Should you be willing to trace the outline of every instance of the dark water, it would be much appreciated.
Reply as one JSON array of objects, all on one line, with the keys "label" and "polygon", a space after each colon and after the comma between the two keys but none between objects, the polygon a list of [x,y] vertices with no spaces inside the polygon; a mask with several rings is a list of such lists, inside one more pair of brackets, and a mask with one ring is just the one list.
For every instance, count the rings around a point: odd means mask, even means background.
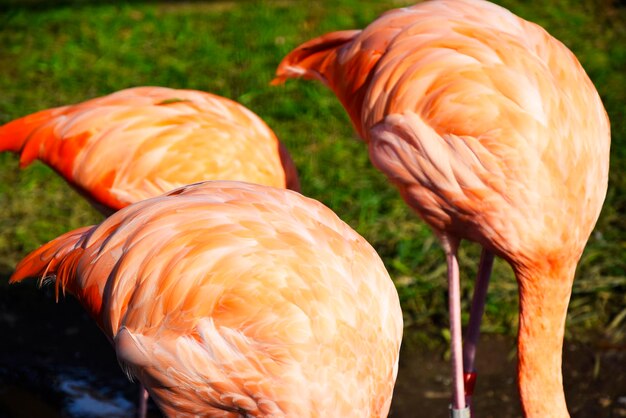
[{"label": "dark water", "polygon": [[[45,417],[133,417],[138,388],[126,380],[119,368],[109,343],[73,299],[66,298],[55,304],[52,288],[38,290],[27,284],[0,288],[0,417],[22,418]],[[564,356],[564,378],[569,409],[573,417],[588,418],[605,417],[609,418],[626,417],[626,347],[592,347],[571,343],[566,345]],[[420,343],[403,349],[391,417],[446,417],[449,394],[448,364],[443,355],[444,347],[428,350],[420,349]],[[515,363],[514,340],[489,335],[481,342],[478,361],[479,377],[476,388],[475,405],[476,417],[520,417],[515,382]],[[160,417],[159,411],[151,404],[149,417]]]}]

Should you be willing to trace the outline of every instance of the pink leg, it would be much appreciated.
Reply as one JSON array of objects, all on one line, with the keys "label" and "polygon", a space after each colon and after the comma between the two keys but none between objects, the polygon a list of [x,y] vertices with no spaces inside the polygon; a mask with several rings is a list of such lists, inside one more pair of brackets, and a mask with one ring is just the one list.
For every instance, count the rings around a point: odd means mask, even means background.
[{"label": "pink leg", "polygon": [[475,357],[480,334],[480,326],[484,310],[489,282],[494,260],[494,254],[483,248],[476,281],[470,314],[470,319],[463,346],[463,360],[466,382],[469,381],[466,387],[467,402],[470,403],[476,377],[475,370]]},{"label": "pink leg", "polygon": [[448,270],[449,300],[450,331],[451,335],[451,352],[453,392],[451,410],[451,417],[458,417],[469,416],[469,412],[466,407],[465,403],[463,373],[462,344],[461,310],[460,305],[460,288],[459,267],[456,255],[456,245],[452,248],[444,244],[444,248],[446,248],[446,254]]},{"label": "pink leg", "polygon": [[474,364],[476,351],[480,333],[480,326],[484,310],[489,282],[495,255],[487,250],[483,249],[479,266],[474,292],[470,314],[470,319],[464,343],[464,367],[466,372],[474,372],[475,368]]},{"label": "pink leg", "polygon": [[146,418],[147,412],[147,403],[149,395],[147,391],[142,384],[139,384],[139,391],[138,414],[138,418]]}]

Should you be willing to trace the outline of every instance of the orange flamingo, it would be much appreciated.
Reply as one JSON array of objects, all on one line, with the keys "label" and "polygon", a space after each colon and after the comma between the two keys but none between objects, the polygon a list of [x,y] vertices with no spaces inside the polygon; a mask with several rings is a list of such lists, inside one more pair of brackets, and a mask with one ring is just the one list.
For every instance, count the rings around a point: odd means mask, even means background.
[{"label": "orange flamingo", "polygon": [[[447,255],[451,315],[453,379],[453,416],[467,415],[462,374],[464,361],[468,373],[473,371],[473,355],[493,253],[510,262],[519,284],[520,314],[518,338],[518,382],[524,414],[529,417],[568,417],[562,384],[561,365],[565,319],[577,262],[599,215],[607,187],[610,134],[608,118],[597,92],[573,53],[542,29],[489,2],[473,0],[431,1],[385,13],[365,29],[327,34],[297,47],[280,64],[274,84],[296,76],[320,80],[335,92],[367,146],[372,163],[387,175],[409,205],[436,231]],[[483,247],[483,261],[477,284],[465,362],[461,357],[461,333],[457,249],[460,239],[476,241]]]},{"label": "orange flamingo", "polygon": [[[299,191],[299,183],[295,167],[286,149],[278,140],[272,131],[258,116],[234,101],[204,92],[156,87],[139,87],[128,89],[73,105],[44,110],[0,126],[0,151],[21,152],[20,164],[23,168],[38,158],[58,172],[101,213],[106,216],[130,204],[197,181],[216,179],[245,181],[279,187],[286,187]],[[146,417],[147,393],[140,389],[139,418]]]},{"label": "orange flamingo", "polygon": [[257,116],[240,104],[225,98],[200,91],[180,90],[158,87],[139,87],[128,89],[73,105],[44,110],[0,126],[0,151],[21,152],[20,164],[23,168],[38,158],[53,168],[105,215],[109,214],[130,204],[197,181],[217,179],[244,181],[299,190],[299,185],[295,167],[287,151],[267,125]]},{"label": "orange flamingo", "polygon": [[246,183],[213,181],[187,186],[158,197],[139,202],[117,212],[97,226],[81,228],[61,236],[30,254],[18,265],[11,282],[34,276],[54,278],[57,293],[68,291],[78,299],[114,345],[121,368],[143,383],[163,412],[170,417],[212,416],[231,417],[386,417],[396,376],[402,331],[402,315],[396,290],[374,248],[322,204],[291,191]]}]

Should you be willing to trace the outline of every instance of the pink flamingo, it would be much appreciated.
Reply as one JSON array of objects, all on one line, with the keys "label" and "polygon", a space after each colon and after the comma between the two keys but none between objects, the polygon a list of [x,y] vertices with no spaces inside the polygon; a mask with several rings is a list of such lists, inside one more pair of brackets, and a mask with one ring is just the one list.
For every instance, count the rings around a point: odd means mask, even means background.
[{"label": "pink flamingo", "polygon": [[[279,64],[275,84],[294,77],[317,79],[333,90],[345,107],[356,130],[367,144],[372,163],[389,177],[407,203],[433,228],[443,245],[447,258],[452,342],[453,416],[468,416],[464,390],[471,394],[474,354],[485,295],[494,253],[511,263],[519,285],[520,317],[518,338],[519,388],[524,414],[529,417],[569,417],[562,386],[561,364],[564,326],[576,265],[599,215],[607,187],[610,136],[609,123],[599,95],[573,53],[542,29],[485,0],[438,0],[387,12],[365,29],[330,33],[298,46]],[[478,242],[483,248],[464,360],[462,354],[457,248],[461,238]],[[469,384],[463,386],[463,364]]]},{"label": "pink flamingo", "polygon": [[402,330],[402,316],[397,292],[374,248],[326,207],[295,192],[246,183],[218,181],[190,185],[122,209],[97,226],[78,229],[56,239],[30,254],[18,266],[10,282],[17,282],[27,277],[54,278],[57,294],[67,291],[76,297],[114,345],[121,368],[141,382],[167,417],[217,416],[226,417],[384,417],[388,413],[397,370]]}]

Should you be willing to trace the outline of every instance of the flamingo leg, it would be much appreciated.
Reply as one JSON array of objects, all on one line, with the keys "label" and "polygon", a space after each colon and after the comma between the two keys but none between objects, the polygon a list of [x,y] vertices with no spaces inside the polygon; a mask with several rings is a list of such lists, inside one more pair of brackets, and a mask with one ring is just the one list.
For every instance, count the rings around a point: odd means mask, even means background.
[{"label": "flamingo leg", "polygon": [[137,414],[138,418],[146,418],[147,412],[147,403],[149,395],[147,391],[143,385],[139,383],[139,393],[138,406],[138,410]]},{"label": "flamingo leg", "polygon": [[450,415],[453,418],[469,417],[469,410],[465,404],[463,372],[462,341],[461,311],[460,302],[460,281],[456,244],[453,248],[446,248],[446,255],[448,271],[449,301],[450,330],[451,338],[451,352],[452,374],[453,394]]},{"label": "flamingo leg", "polygon": [[463,362],[465,374],[465,393],[468,406],[471,402],[471,398],[476,378],[475,367],[475,357],[480,334],[480,325],[484,311],[488,287],[494,260],[494,254],[483,248],[480,261],[471,307],[469,324],[463,344]]}]

